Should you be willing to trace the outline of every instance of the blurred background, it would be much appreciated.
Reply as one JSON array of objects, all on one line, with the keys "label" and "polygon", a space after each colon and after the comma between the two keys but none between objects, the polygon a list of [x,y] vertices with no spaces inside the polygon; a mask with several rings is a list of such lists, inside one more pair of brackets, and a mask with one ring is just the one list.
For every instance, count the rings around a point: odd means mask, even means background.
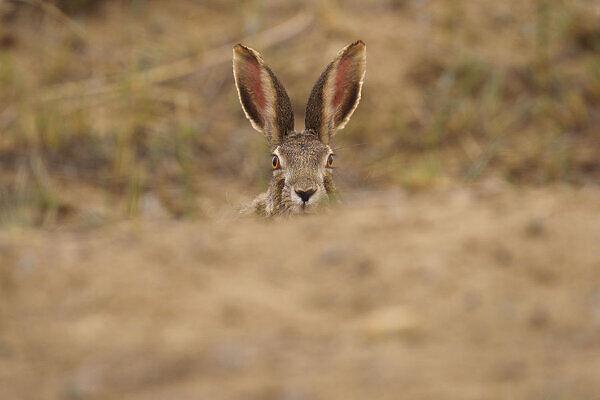
[{"label": "blurred background", "polygon": [[0,161],[2,165],[0,212],[2,223],[47,224],[80,218],[105,219],[136,215],[146,202],[172,216],[203,216],[222,204],[228,192],[233,205],[243,196],[263,190],[269,178],[267,146],[246,122],[235,95],[230,64],[232,43],[243,42],[258,49],[283,81],[293,101],[299,130],[302,126],[306,97],[321,71],[342,46],[360,37],[368,44],[369,65],[364,97],[350,125],[336,137],[340,155],[337,180],[342,190],[399,187],[412,190],[449,182],[472,182],[489,176],[522,186],[563,182],[579,185],[600,179],[599,137],[600,69],[600,5],[595,1],[387,1],[261,2],[173,1],[167,5],[154,1],[5,1],[1,2],[0,55]]},{"label": "blurred background", "polygon": [[[590,399],[600,395],[594,371],[600,371],[600,189],[600,3],[596,0],[396,0],[300,1],[0,0],[0,383],[8,398],[89,399],[103,398],[318,399],[479,398]],[[265,189],[270,177],[270,154],[264,139],[251,128],[239,106],[231,71],[231,46],[239,41],[260,51],[289,92],[301,130],[306,99],[319,74],[340,48],[359,38],[367,43],[368,65],[362,100],[349,125],[336,136],[336,182],[347,205],[320,216],[267,223],[236,217],[240,205]]]}]

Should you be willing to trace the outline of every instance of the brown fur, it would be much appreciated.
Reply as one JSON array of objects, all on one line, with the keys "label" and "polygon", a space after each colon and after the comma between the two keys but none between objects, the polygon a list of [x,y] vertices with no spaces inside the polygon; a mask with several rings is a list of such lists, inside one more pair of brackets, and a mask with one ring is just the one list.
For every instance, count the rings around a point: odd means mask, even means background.
[{"label": "brown fur", "polygon": [[267,192],[257,196],[247,211],[263,216],[286,215],[311,212],[335,196],[332,169],[327,160],[333,154],[329,145],[331,136],[345,125],[354,111],[360,99],[366,64],[366,47],[361,40],[343,48],[321,75],[313,88],[307,105],[306,120],[306,130],[299,132],[293,131],[293,112],[289,98],[280,82],[255,50],[241,45],[234,46],[234,76],[242,108],[253,127],[264,134],[270,144],[273,155],[279,158],[280,167],[275,169]]}]

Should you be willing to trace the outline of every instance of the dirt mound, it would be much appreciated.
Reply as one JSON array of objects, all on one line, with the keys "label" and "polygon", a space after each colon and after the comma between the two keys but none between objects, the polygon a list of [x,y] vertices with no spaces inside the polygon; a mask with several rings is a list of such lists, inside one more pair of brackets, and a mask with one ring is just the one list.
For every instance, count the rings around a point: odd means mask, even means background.
[{"label": "dirt mound", "polygon": [[519,192],[461,189],[417,195],[386,193],[368,195],[323,215],[267,222],[224,215],[207,220],[177,222],[170,220],[132,221],[93,230],[70,228],[56,231],[18,230],[0,232],[0,384],[5,398],[86,399],[201,399],[419,399],[592,398],[600,392],[597,373],[600,369],[600,249],[600,191],[557,188]]}]

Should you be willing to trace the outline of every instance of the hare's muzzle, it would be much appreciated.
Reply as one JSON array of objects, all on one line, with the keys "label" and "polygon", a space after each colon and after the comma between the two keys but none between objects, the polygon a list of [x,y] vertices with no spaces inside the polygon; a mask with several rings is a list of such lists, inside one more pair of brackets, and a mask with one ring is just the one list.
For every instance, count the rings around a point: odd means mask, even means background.
[{"label": "hare's muzzle", "polygon": [[310,188],[312,189],[295,189],[294,191],[302,201],[303,203],[307,203],[311,197],[313,195],[316,193],[316,189]]}]

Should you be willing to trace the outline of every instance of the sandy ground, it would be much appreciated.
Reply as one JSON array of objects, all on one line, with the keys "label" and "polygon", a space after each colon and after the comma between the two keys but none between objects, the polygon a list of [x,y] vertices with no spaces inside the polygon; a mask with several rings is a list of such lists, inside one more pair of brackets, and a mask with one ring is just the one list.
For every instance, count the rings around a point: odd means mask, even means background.
[{"label": "sandy ground", "polygon": [[229,213],[196,221],[137,220],[91,229],[74,226],[51,231],[11,229],[0,232],[0,386],[3,399],[216,399],[600,399],[600,190],[556,187],[528,190],[463,188],[408,195],[400,193],[371,193],[321,215],[268,222],[239,218]]}]

